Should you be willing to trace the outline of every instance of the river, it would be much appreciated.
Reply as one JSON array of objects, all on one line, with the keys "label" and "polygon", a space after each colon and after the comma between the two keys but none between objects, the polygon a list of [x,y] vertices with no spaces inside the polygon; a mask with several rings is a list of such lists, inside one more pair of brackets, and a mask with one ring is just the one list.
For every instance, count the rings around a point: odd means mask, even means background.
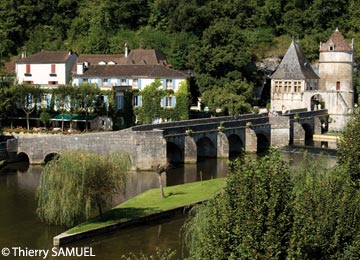
[{"label": "river", "polygon": [[[40,222],[36,215],[36,209],[37,205],[35,196],[42,168],[41,166],[29,166],[23,163],[12,165],[0,173],[0,204],[3,208],[0,212],[0,250],[6,247],[10,249],[11,257],[6,259],[28,259],[23,257],[15,257],[14,253],[19,254],[22,248],[24,254],[36,249],[50,250],[46,259],[80,259],[76,257],[58,257],[52,256],[52,238],[67,229],[64,227],[50,226]],[[188,254],[183,248],[180,236],[180,230],[186,217],[184,214],[161,222],[126,229],[66,246],[70,248],[75,247],[79,248],[90,247],[92,255],[97,255],[89,259],[120,259],[121,255],[127,255],[131,252],[137,253],[154,254],[157,248],[176,250],[176,259],[182,259]],[[221,177],[225,177],[227,173],[227,159],[206,159],[199,162],[195,165],[188,165],[172,169],[162,176],[164,185],[169,186]],[[132,172],[129,177],[126,192],[122,196],[118,197],[116,203],[126,200],[148,189],[158,187],[158,178],[156,172]],[[293,148],[287,150],[284,154],[284,158],[294,164],[300,163],[303,155],[303,149]],[[327,164],[331,165],[335,164],[335,156],[330,156],[325,159]],[[42,257],[36,257],[32,259],[42,259]]]}]

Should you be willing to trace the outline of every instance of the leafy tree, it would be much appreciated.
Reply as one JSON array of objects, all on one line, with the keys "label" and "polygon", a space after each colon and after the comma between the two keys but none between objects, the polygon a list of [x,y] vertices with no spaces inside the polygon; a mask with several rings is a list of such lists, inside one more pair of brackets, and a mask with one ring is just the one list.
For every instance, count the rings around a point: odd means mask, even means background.
[{"label": "leafy tree", "polygon": [[46,111],[42,111],[40,114],[40,121],[44,124],[45,130],[47,126],[47,125],[51,118],[51,114]]},{"label": "leafy tree", "polygon": [[37,109],[36,104],[40,101],[41,93],[43,92],[39,85],[15,85],[13,88],[13,96],[16,103],[24,112],[26,115],[27,126],[27,130],[30,130],[29,115]]},{"label": "leafy tree", "polygon": [[111,207],[112,203],[111,199],[113,195],[124,190],[126,178],[126,174],[130,167],[130,157],[126,154],[114,152],[101,156],[95,153],[75,152],[66,151],[60,154],[59,158],[49,162],[45,167],[40,178],[40,184],[37,193],[38,206],[37,213],[41,220],[51,224],[72,226],[88,219],[94,214],[94,210],[98,210],[101,218],[104,209]]},{"label": "leafy tree", "polygon": [[72,129],[72,117],[74,112],[76,108],[79,89],[77,87],[70,85],[59,85],[54,91],[55,99],[56,99],[55,103],[58,111],[60,111],[62,118],[62,133],[64,130],[64,116],[66,112],[70,112],[70,129]]},{"label": "leafy tree", "polygon": [[360,213],[356,210],[356,206],[360,201],[360,193],[352,185],[350,179],[346,176],[343,168],[339,167],[329,170],[323,162],[317,158],[313,160],[305,153],[303,163],[293,171],[294,185],[293,224],[293,228],[291,232],[291,240],[288,252],[290,259],[349,259],[344,254],[352,255],[351,251],[355,248],[359,249],[358,243],[360,228],[358,221],[360,217]]},{"label": "leafy tree", "polygon": [[10,115],[14,114],[16,109],[16,107],[14,104],[13,91],[12,93],[13,88],[7,87],[4,87],[0,88],[0,115],[1,119],[4,119]]},{"label": "leafy tree", "polygon": [[359,126],[360,128],[360,115],[359,110],[355,110],[351,118],[347,124],[345,128],[342,136],[337,144],[337,158],[338,164],[342,166],[345,170],[344,173],[349,174],[351,179],[356,186],[360,187],[360,135]]},{"label": "leafy tree", "polygon": [[78,95],[79,111],[83,111],[85,114],[86,125],[85,129],[87,132],[88,128],[88,118],[90,111],[94,111],[95,108],[96,98],[98,96],[101,94],[100,89],[97,85],[88,83],[81,83],[78,90]]},{"label": "leafy tree", "polygon": [[283,161],[278,153],[274,152],[258,160],[246,158],[242,161],[237,160],[230,164],[231,171],[224,191],[204,205],[195,208],[192,217],[185,227],[186,233],[186,241],[193,259],[286,259],[285,249],[289,247],[289,232],[291,228],[291,221],[292,185],[289,166]]},{"label": "leafy tree", "polygon": [[174,112],[176,116],[176,117],[172,119],[177,120],[185,120],[189,119],[190,98],[189,91],[189,86],[187,81],[185,81],[180,84],[179,83],[179,88],[176,94],[175,93],[176,99],[176,104],[174,110]]},{"label": "leafy tree", "polygon": [[195,208],[190,219],[185,226],[186,242],[191,252],[191,259],[357,259],[360,248],[359,240],[360,228],[359,222],[360,216],[357,206],[360,202],[360,190],[354,183],[346,164],[330,168],[322,162],[321,158],[312,158],[305,153],[303,163],[292,169],[276,154],[272,151],[267,157],[257,160],[246,160],[230,164],[231,171],[224,191],[206,204]]},{"label": "leafy tree", "polygon": [[250,104],[253,90],[252,85],[244,81],[237,80],[233,82],[225,84],[223,88],[215,87],[203,93],[202,102],[209,107],[211,111],[216,111],[216,109],[221,109],[225,114],[230,115],[236,115],[245,113],[249,112],[251,108]]}]

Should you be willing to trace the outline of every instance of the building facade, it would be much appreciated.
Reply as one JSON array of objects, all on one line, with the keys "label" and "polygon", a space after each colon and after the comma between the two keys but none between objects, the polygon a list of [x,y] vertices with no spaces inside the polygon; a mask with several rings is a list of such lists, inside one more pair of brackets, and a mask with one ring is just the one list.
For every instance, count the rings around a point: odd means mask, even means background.
[{"label": "building facade", "polygon": [[19,84],[24,84],[39,85],[46,88],[53,88],[59,85],[63,84],[63,85],[71,83],[72,75],[72,69],[77,59],[77,54],[70,51],[42,51],[27,57],[24,51],[22,58],[17,61],[15,65],[16,81]]},{"label": "building facade", "polygon": [[[176,94],[181,83],[187,81],[189,75],[180,71],[172,69],[168,63],[164,54],[156,50],[151,50],[137,49],[129,52],[126,47],[124,55],[80,55],[77,62],[76,69],[73,74],[73,85],[78,85],[86,83],[96,84],[101,90],[115,90],[115,102],[117,110],[123,110],[125,102],[125,92],[129,90],[136,91],[140,91],[148,86],[156,80],[161,80],[161,88],[167,90],[171,90],[172,95],[168,95],[162,99],[161,106],[164,108],[174,108],[176,105]],[[133,95],[132,107],[142,106],[142,95]],[[104,97],[106,103],[107,97]],[[159,122],[158,118],[155,122]]]},{"label": "building facade", "polygon": [[309,110],[327,109],[329,113],[329,120],[328,131],[342,131],[347,122],[349,115],[352,111],[354,104],[353,77],[353,52],[354,54],[353,43],[349,44],[337,28],[327,41],[328,42],[320,44],[318,67],[316,72],[308,61],[302,49],[298,43],[293,40],[280,64],[271,77],[271,107],[276,110],[288,110],[303,108]]}]

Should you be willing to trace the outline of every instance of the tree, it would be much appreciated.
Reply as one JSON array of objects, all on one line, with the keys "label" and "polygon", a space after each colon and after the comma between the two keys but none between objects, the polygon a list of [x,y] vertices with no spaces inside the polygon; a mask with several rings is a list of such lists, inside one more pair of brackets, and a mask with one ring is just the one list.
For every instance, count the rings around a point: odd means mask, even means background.
[{"label": "tree", "polygon": [[70,130],[72,130],[72,118],[77,106],[77,99],[79,96],[79,88],[75,86],[69,85],[59,85],[54,91],[55,98],[55,102],[57,109],[61,113],[62,117],[62,133],[64,130],[64,116],[66,112],[69,112],[70,116]]},{"label": "tree", "polygon": [[42,111],[40,114],[40,118],[41,122],[45,125],[44,126],[46,130],[47,125],[51,118],[51,114],[46,111]]},{"label": "tree", "polygon": [[289,166],[283,161],[278,153],[273,152],[259,160],[247,158],[241,161],[237,160],[230,164],[231,170],[224,191],[204,205],[194,208],[191,219],[186,224],[186,242],[194,259],[285,259],[285,251],[289,244],[289,232],[291,228],[291,221],[292,185]]},{"label": "tree", "polygon": [[330,168],[322,162],[321,157],[311,158],[308,154],[304,155],[303,163],[292,169],[272,150],[269,155],[258,160],[251,160],[247,159],[230,164],[231,171],[224,191],[204,205],[194,208],[192,215],[185,226],[186,242],[191,252],[191,259],[358,259],[360,247],[359,239],[360,229],[360,213],[357,209],[360,199],[359,188],[355,185],[347,168],[342,165]]},{"label": "tree", "polygon": [[211,109],[214,113],[217,109],[221,109],[225,115],[236,115],[246,113],[250,111],[251,107],[250,102],[251,102],[252,94],[253,89],[252,84],[250,84],[245,81],[237,80],[226,84],[222,87],[213,87],[212,89],[206,90],[203,94],[202,102]]},{"label": "tree", "polygon": [[176,99],[176,104],[174,110],[175,118],[172,119],[177,120],[185,120],[189,119],[190,98],[189,91],[189,85],[187,81],[185,81],[179,84],[179,88],[176,94],[175,93]]},{"label": "tree", "polygon": [[86,123],[85,130],[88,131],[88,117],[90,112],[93,111],[96,103],[96,97],[100,95],[101,94],[100,89],[97,85],[93,84],[86,83],[82,83],[79,87],[78,92],[78,96],[79,110],[84,112],[85,114],[85,119]]},{"label": "tree", "polygon": [[342,166],[345,174],[349,174],[351,179],[356,186],[360,187],[360,130],[359,132],[360,126],[360,114],[358,109],[354,111],[351,119],[347,124],[345,128],[342,136],[338,142],[337,147],[337,158],[338,164]]},{"label": "tree", "polygon": [[29,115],[36,110],[37,106],[37,104],[40,100],[41,93],[43,92],[40,87],[41,86],[35,85],[16,85],[13,87],[13,91],[14,99],[17,105],[23,110],[26,115],[27,126],[27,130],[30,130]]},{"label": "tree", "polygon": [[113,152],[102,156],[98,154],[81,152],[78,151],[74,152],[65,151],[58,158],[47,163],[40,177],[40,184],[37,193],[38,206],[37,213],[41,220],[51,224],[72,226],[90,218],[93,214],[96,208],[101,218],[104,210],[112,206],[112,196],[117,193],[124,191],[127,172],[130,168],[131,161],[129,156],[124,153]]}]

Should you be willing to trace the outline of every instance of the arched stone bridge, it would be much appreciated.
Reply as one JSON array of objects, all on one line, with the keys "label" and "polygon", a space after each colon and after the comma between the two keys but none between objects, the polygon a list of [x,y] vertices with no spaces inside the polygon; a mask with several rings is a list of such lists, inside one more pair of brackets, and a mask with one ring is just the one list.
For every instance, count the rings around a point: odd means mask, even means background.
[{"label": "arched stone bridge", "polygon": [[7,141],[7,151],[11,158],[18,157],[27,157],[31,165],[49,161],[53,155],[58,154],[66,150],[92,151],[102,154],[112,151],[124,151],[130,154],[135,168],[143,170],[153,168],[159,165],[165,165],[168,161],[176,163],[196,163],[199,156],[228,158],[230,153],[240,153],[241,151],[254,152],[265,150],[270,146],[285,146],[291,143],[303,143],[305,139],[315,133],[321,133],[322,127],[327,127],[327,110],[306,112],[298,112],[299,120],[294,119],[295,114],[288,114],[283,116],[269,117],[265,114],[249,114],[236,117],[220,117],[173,122],[153,125],[142,125],[119,131],[70,135],[46,135],[34,137],[19,137]]}]

